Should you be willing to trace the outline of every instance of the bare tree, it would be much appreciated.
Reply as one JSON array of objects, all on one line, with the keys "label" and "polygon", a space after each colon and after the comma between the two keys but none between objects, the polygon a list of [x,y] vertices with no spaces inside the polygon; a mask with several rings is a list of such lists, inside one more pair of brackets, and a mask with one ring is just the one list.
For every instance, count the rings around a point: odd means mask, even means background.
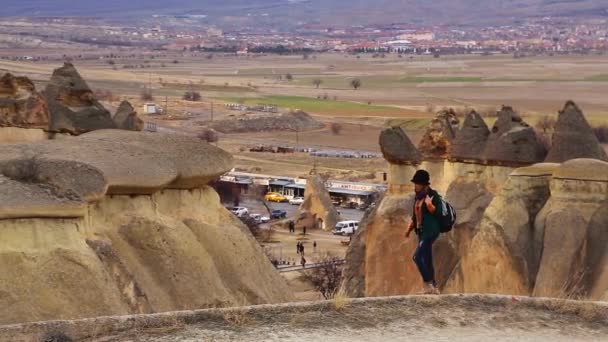
[{"label": "bare tree", "polygon": [[335,297],[339,289],[342,278],[342,268],[340,264],[340,258],[327,252],[322,258],[320,262],[318,262],[319,266],[305,272],[305,278],[311,282],[317,291],[321,293],[325,299],[331,299]]},{"label": "bare tree", "polygon": [[196,102],[201,100],[201,98],[202,98],[200,93],[195,91],[188,91],[184,93],[183,98],[184,100]]},{"label": "bare tree", "polygon": [[356,79],[351,80],[350,84],[353,89],[355,90],[359,89],[362,85],[362,83],[360,79],[358,78],[354,78]]},{"label": "bare tree", "polygon": [[536,124],[536,128],[543,131],[543,133],[545,133],[549,130],[551,130],[555,127],[556,123],[556,119],[551,116],[547,115],[545,115],[538,120]]},{"label": "bare tree", "polygon": [[317,86],[316,87],[316,88],[320,88],[319,87],[323,82],[323,80],[316,78],[318,79],[313,79],[312,81],[313,85]]},{"label": "bare tree", "polygon": [[343,127],[340,123],[334,122],[330,125],[330,127],[332,134],[337,135],[339,135],[341,132],[343,128]]}]

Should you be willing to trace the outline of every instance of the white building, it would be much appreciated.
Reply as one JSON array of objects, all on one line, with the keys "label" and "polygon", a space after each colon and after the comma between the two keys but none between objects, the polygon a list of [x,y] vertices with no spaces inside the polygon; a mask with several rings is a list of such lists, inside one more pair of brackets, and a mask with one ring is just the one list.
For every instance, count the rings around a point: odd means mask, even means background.
[{"label": "white building", "polygon": [[143,110],[144,114],[156,114],[157,112],[157,107],[155,103],[145,103],[143,107]]}]

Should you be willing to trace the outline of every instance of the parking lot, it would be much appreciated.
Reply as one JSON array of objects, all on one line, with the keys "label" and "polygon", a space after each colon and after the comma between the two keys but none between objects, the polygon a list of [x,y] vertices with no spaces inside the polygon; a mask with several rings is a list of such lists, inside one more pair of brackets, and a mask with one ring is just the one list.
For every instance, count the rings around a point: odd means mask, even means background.
[{"label": "parking lot", "polygon": [[[261,214],[264,216],[268,216],[268,213],[263,205],[260,201],[245,200],[240,203],[240,207],[241,206],[248,208],[250,214]],[[291,205],[288,203],[283,203],[267,202],[271,210],[277,209],[281,209],[286,211],[288,218],[297,217],[298,213],[298,205]],[[356,209],[337,208],[340,213],[343,220],[349,220],[360,221],[364,215],[364,211]]]}]

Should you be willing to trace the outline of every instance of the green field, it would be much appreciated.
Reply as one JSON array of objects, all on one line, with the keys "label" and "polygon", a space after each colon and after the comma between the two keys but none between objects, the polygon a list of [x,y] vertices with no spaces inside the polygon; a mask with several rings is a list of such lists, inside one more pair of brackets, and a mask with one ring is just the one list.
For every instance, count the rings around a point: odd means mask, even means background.
[{"label": "green field", "polygon": [[444,77],[404,77],[399,79],[399,82],[404,83],[448,83],[481,82],[486,81],[484,78],[480,77],[453,76],[446,76]]},{"label": "green field", "polygon": [[325,115],[360,115],[383,116],[391,116],[406,113],[408,111],[396,107],[373,105],[345,101],[327,100],[296,96],[267,96],[256,98],[232,97],[227,97],[219,99],[227,102],[238,103],[248,105],[269,104],[273,104],[283,108],[294,110],[301,110],[311,113]]}]

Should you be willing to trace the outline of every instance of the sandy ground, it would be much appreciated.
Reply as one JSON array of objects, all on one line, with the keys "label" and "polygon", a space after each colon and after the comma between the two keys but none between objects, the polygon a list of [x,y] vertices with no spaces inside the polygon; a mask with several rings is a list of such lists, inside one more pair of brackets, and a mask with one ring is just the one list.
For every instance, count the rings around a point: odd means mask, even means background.
[{"label": "sandy ground", "polygon": [[175,327],[172,331],[153,331],[122,335],[99,339],[94,341],[173,341],[177,342],[198,341],[395,341],[569,341],[606,341],[608,334],[606,304],[574,303],[563,301],[550,301],[522,298],[472,295],[468,296],[454,295],[433,297],[415,296],[398,299],[382,299],[339,304],[336,300],[326,308],[314,306],[287,309],[265,310],[269,312],[225,312],[221,319],[203,321],[192,325]]}]

